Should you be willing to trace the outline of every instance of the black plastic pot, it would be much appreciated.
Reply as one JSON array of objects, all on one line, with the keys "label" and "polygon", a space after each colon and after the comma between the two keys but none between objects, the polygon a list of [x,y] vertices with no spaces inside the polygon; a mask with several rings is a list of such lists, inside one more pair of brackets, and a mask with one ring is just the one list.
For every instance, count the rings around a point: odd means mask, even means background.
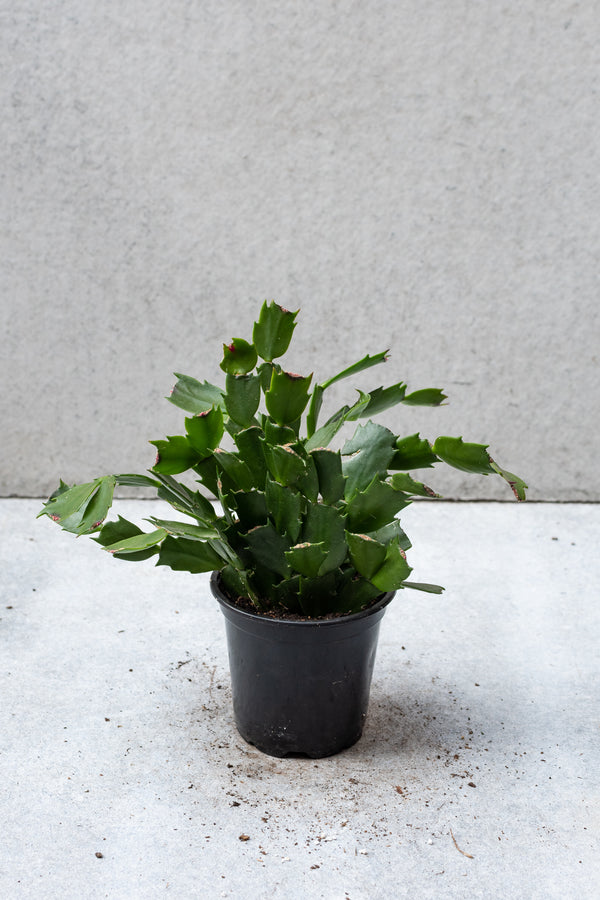
[{"label": "black plastic pot", "polygon": [[394,596],[394,592],[384,594],[376,604],[357,614],[327,620],[296,620],[274,619],[240,609],[220,589],[219,572],[211,575],[211,588],[225,616],[235,721],[240,735],[263,752],[272,756],[304,755],[314,758],[330,756],[352,745],[360,738],[366,717],[380,623],[387,605]]}]

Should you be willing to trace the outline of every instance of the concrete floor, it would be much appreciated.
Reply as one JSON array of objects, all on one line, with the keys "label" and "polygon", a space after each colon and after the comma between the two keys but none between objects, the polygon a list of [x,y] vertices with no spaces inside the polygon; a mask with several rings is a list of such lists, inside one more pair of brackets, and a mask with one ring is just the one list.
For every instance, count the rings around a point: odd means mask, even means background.
[{"label": "concrete floor", "polygon": [[[383,619],[368,722],[362,741],[341,755],[325,760],[267,758],[242,741],[233,727],[222,616],[209,592],[208,577],[111,560],[95,543],[63,533],[47,519],[35,521],[38,500],[0,501],[2,687],[0,898],[107,898],[323,898],[327,900],[376,900],[380,898],[597,898],[600,879],[600,777],[598,678],[600,506],[415,503],[401,518],[416,547],[409,555],[415,578],[446,584],[442,597],[405,591],[397,596]],[[115,508],[137,522],[156,511],[157,503],[123,500]]]}]

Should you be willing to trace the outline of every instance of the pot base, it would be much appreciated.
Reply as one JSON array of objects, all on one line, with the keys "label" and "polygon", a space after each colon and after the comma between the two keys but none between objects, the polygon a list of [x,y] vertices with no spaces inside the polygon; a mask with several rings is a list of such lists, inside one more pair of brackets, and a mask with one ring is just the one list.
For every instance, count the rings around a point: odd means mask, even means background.
[{"label": "pot base", "polygon": [[380,621],[394,593],[384,594],[378,602],[362,612],[334,619],[302,621],[272,619],[236,607],[220,589],[217,573],[212,574],[211,587],[225,617],[229,656],[235,722],[241,736],[260,751],[273,757],[302,756],[316,759],[333,755],[355,744],[361,736],[366,717]]}]

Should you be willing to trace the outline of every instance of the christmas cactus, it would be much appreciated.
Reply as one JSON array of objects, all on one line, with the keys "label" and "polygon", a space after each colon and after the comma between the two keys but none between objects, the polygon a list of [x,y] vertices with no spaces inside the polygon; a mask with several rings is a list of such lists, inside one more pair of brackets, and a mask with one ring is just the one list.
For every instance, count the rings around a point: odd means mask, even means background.
[{"label": "christmas cactus", "polygon": [[[331,385],[386,361],[387,352],[365,357],[322,383],[313,383],[312,375],[291,374],[276,362],[288,350],[298,314],[265,302],[253,330],[252,342],[237,338],[223,346],[223,388],[179,373],[169,401],[187,412],[184,434],[151,441],[157,451],[156,462],[147,475],[106,475],[73,487],[62,482],[40,511],[76,535],[88,534],[116,558],[135,561],[156,557],[156,564],[194,573],[220,571],[221,585],[232,599],[247,598],[258,612],[284,611],[310,617],[358,612],[383,593],[405,588],[441,592],[441,586],[412,582],[406,552],[411,546],[397,516],[415,497],[435,498],[440,496],[410,473],[442,463],[467,472],[499,475],[508,482],[518,500],[525,499],[525,482],[498,466],[483,445],[445,436],[430,442],[416,434],[401,437],[372,419],[396,404],[439,406],[446,397],[437,387],[408,393],[403,382],[358,393],[358,399],[318,424],[324,393]],[[148,518],[151,530],[145,531],[119,515],[115,521],[105,521],[117,486],[139,486],[152,489],[185,519]],[[366,420],[338,450],[330,445],[344,424]],[[185,472],[192,474],[187,485],[173,477]]]}]

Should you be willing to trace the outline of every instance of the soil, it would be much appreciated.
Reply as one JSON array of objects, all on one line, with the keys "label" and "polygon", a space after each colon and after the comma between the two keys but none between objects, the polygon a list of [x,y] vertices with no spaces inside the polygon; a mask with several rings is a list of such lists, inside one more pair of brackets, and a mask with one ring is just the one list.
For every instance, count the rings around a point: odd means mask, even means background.
[{"label": "soil", "polygon": [[[288,621],[325,621],[334,619],[345,618],[349,613],[334,612],[318,617],[313,617],[291,612],[283,607],[276,607],[266,610],[258,610],[254,605],[249,598],[241,596],[234,598],[229,595],[221,586],[222,591],[234,606],[241,610],[255,614],[265,618],[276,619],[282,619]],[[375,604],[381,599],[377,597],[363,608],[366,609]]]}]

